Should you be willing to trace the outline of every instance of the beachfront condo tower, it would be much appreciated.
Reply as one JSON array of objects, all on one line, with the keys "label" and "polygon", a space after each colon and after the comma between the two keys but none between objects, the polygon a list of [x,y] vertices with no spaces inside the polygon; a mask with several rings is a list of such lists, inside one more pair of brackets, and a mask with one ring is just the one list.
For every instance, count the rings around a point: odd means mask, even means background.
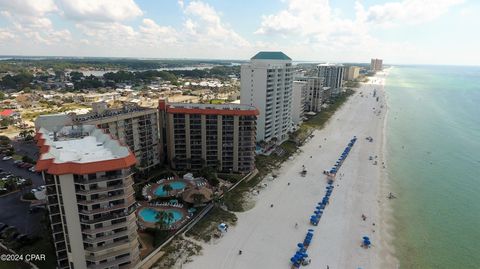
[{"label": "beachfront condo tower", "polygon": [[165,148],[169,164],[175,170],[198,170],[206,166],[214,168],[219,171],[228,172],[248,173],[254,169],[256,122],[259,112],[254,106],[235,104],[199,104],[169,103],[164,99],[159,100],[160,124],[163,148]]},{"label": "beachfront condo tower", "polygon": [[345,69],[344,65],[339,64],[335,64],[325,63],[326,64],[321,64],[317,65],[317,75],[320,79],[321,77],[323,87],[328,87],[332,89],[332,91],[342,88]]},{"label": "beachfront condo tower", "polygon": [[330,97],[331,91],[329,87],[323,87],[323,82],[322,78],[314,76],[299,76],[295,77],[295,81],[304,82],[306,83],[306,94],[304,100],[304,111],[317,112],[321,111],[322,104],[324,104]]},{"label": "beachfront condo tower", "polygon": [[358,78],[360,74],[360,67],[356,66],[349,66],[345,68],[344,80],[350,81],[354,80]]},{"label": "beachfront condo tower", "polygon": [[85,114],[71,115],[73,124],[86,124],[95,125],[102,129],[107,133],[112,135],[114,138],[127,145],[136,157],[137,161],[136,167],[140,170],[147,170],[158,165],[163,161],[159,144],[158,114],[158,110],[154,108],[145,108],[132,103],[119,108],[108,108],[105,102],[92,103],[92,111]]},{"label": "beachfront condo tower", "polygon": [[253,56],[249,63],[241,65],[241,104],[254,106],[259,110],[260,114],[257,121],[257,128],[256,141],[274,142],[278,144],[288,139],[288,133],[293,126],[291,112],[292,91],[293,77],[292,60],[282,52],[272,52],[262,51]]},{"label": "beachfront condo tower", "polygon": [[[41,155],[37,161],[36,170],[41,172],[46,185],[47,205],[51,226],[52,235],[57,258],[57,268],[64,269],[86,269],[131,268],[139,261],[139,246],[137,231],[132,173],[131,167],[136,164],[135,156],[127,147],[122,145],[102,130],[93,125],[55,125],[55,115],[50,120],[44,119],[36,123],[37,132],[35,137],[40,150]],[[50,121],[50,124],[41,125]]]},{"label": "beachfront condo tower", "polygon": [[303,81],[301,81],[295,80],[297,81],[293,81],[292,102],[292,120],[295,125],[299,125],[303,121],[306,103],[307,95],[307,82]]},{"label": "beachfront condo tower", "polygon": [[375,71],[381,71],[383,68],[383,60],[381,59],[371,59],[371,61],[370,70]]}]

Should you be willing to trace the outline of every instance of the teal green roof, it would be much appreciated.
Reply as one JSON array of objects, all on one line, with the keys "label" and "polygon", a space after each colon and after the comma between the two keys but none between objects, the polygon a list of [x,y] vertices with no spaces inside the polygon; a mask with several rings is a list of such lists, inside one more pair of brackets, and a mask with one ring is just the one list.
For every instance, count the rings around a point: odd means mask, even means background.
[{"label": "teal green roof", "polygon": [[278,51],[261,51],[251,58],[252,60],[254,59],[267,60],[292,60],[291,58],[286,55],[282,52]]}]

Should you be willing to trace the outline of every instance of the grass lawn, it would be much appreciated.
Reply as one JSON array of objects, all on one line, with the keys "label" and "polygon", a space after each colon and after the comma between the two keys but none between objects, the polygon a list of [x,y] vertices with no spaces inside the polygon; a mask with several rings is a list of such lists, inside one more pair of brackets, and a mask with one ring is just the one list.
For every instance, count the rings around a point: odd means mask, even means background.
[{"label": "grass lawn", "polygon": [[208,102],[211,104],[224,104],[226,101],[227,100],[217,99],[213,99]]},{"label": "grass lawn", "polygon": [[221,223],[225,223],[232,226],[236,224],[237,220],[237,216],[232,212],[226,211],[221,208],[217,206],[214,206],[211,211],[187,232],[185,236],[190,236],[198,240],[202,240],[206,242],[210,241],[211,238],[215,231],[217,231],[217,225]]}]

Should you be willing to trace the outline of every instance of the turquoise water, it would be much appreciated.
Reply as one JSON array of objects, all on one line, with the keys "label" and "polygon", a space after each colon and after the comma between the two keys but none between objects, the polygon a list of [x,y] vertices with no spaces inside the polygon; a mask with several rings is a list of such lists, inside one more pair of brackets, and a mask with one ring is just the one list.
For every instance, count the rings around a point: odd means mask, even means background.
[{"label": "turquoise water", "polygon": [[391,201],[394,210],[395,240],[396,254],[400,261],[401,268],[441,269],[446,268],[480,268],[480,84],[480,67],[395,67],[388,76],[386,89],[389,108],[387,126],[387,142],[388,170],[394,191],[399,198]]},{"label": "turquoise water", "polygon": [[[187,185],[183,182],[179,181],[173,181],[168,183],[172,188],[174,190],[180,190],[185,188],[186,186]],[[162,184],[158,186],[154,192],[154,194],[160,197],[166,197],[167,195],[167,193],[163,190],[163,186],[166,184]]]},{"label": "turquoise water", "polygon": [[[157,213],[159,210],[151,208],[145,208],[140,210],[139,215],[145,222],[155,223],[158,221],[157,217]],[[167,224],[172,224],[182,219],[183,215],[181,211],[173,209],[168,209],[167,212],[172,212],[173,216],[172,220],[167,222]]]}]

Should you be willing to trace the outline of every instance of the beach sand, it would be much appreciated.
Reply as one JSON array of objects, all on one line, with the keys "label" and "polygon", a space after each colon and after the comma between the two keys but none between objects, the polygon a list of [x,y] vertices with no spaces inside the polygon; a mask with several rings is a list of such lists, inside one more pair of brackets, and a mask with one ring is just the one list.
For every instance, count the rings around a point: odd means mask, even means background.
[{"label": "beach sand", "polygon": [[[220,240],[207,244],[203,244],[202,256],[192,257],[193,261],[182,266],[187,269],[291,268],[290,258],[294,255],[297,243],[302,242],[308,229],[312,228],[315,230],[312,242],[307,252],[312,262],[306,268],[331,268],[398,268],[397,262],[392,254],[390,230],[388,218],[391,211],[387,197],[389,192],[383,163],[384,132],[386,107],[383,87],[386,75],[380,72],[367,83],[363,84],[335,114],[322,130],[315,131],[313,136],[291,160],[286,161],[276,173],[278,177],[272,181],[264,181],[268,186],[255,197],[255,206],[247,212],[238,213],[238,224],[230,229]],[[314,227],[308,222],[316,205],[324,196],[327,183],[326,177],[322,172],[331,168],[353,136],[357,136],[358,140],[337,174],[334,184],[335,188],[318,226]],[[368,249],[361,248],[362,236],[369,236],[373,246]],[[299,175],[304,164],[308,172],[304,178]],[[372,96],[375,88],[380,101]],[[373,137],[373,143],[366,140],[367,136]],[[362,220],[362,214],[366,215],[366,221]],[[242,255],[237,254],[242,249]],[[377,165],[372,164],[376,159]]]}]

